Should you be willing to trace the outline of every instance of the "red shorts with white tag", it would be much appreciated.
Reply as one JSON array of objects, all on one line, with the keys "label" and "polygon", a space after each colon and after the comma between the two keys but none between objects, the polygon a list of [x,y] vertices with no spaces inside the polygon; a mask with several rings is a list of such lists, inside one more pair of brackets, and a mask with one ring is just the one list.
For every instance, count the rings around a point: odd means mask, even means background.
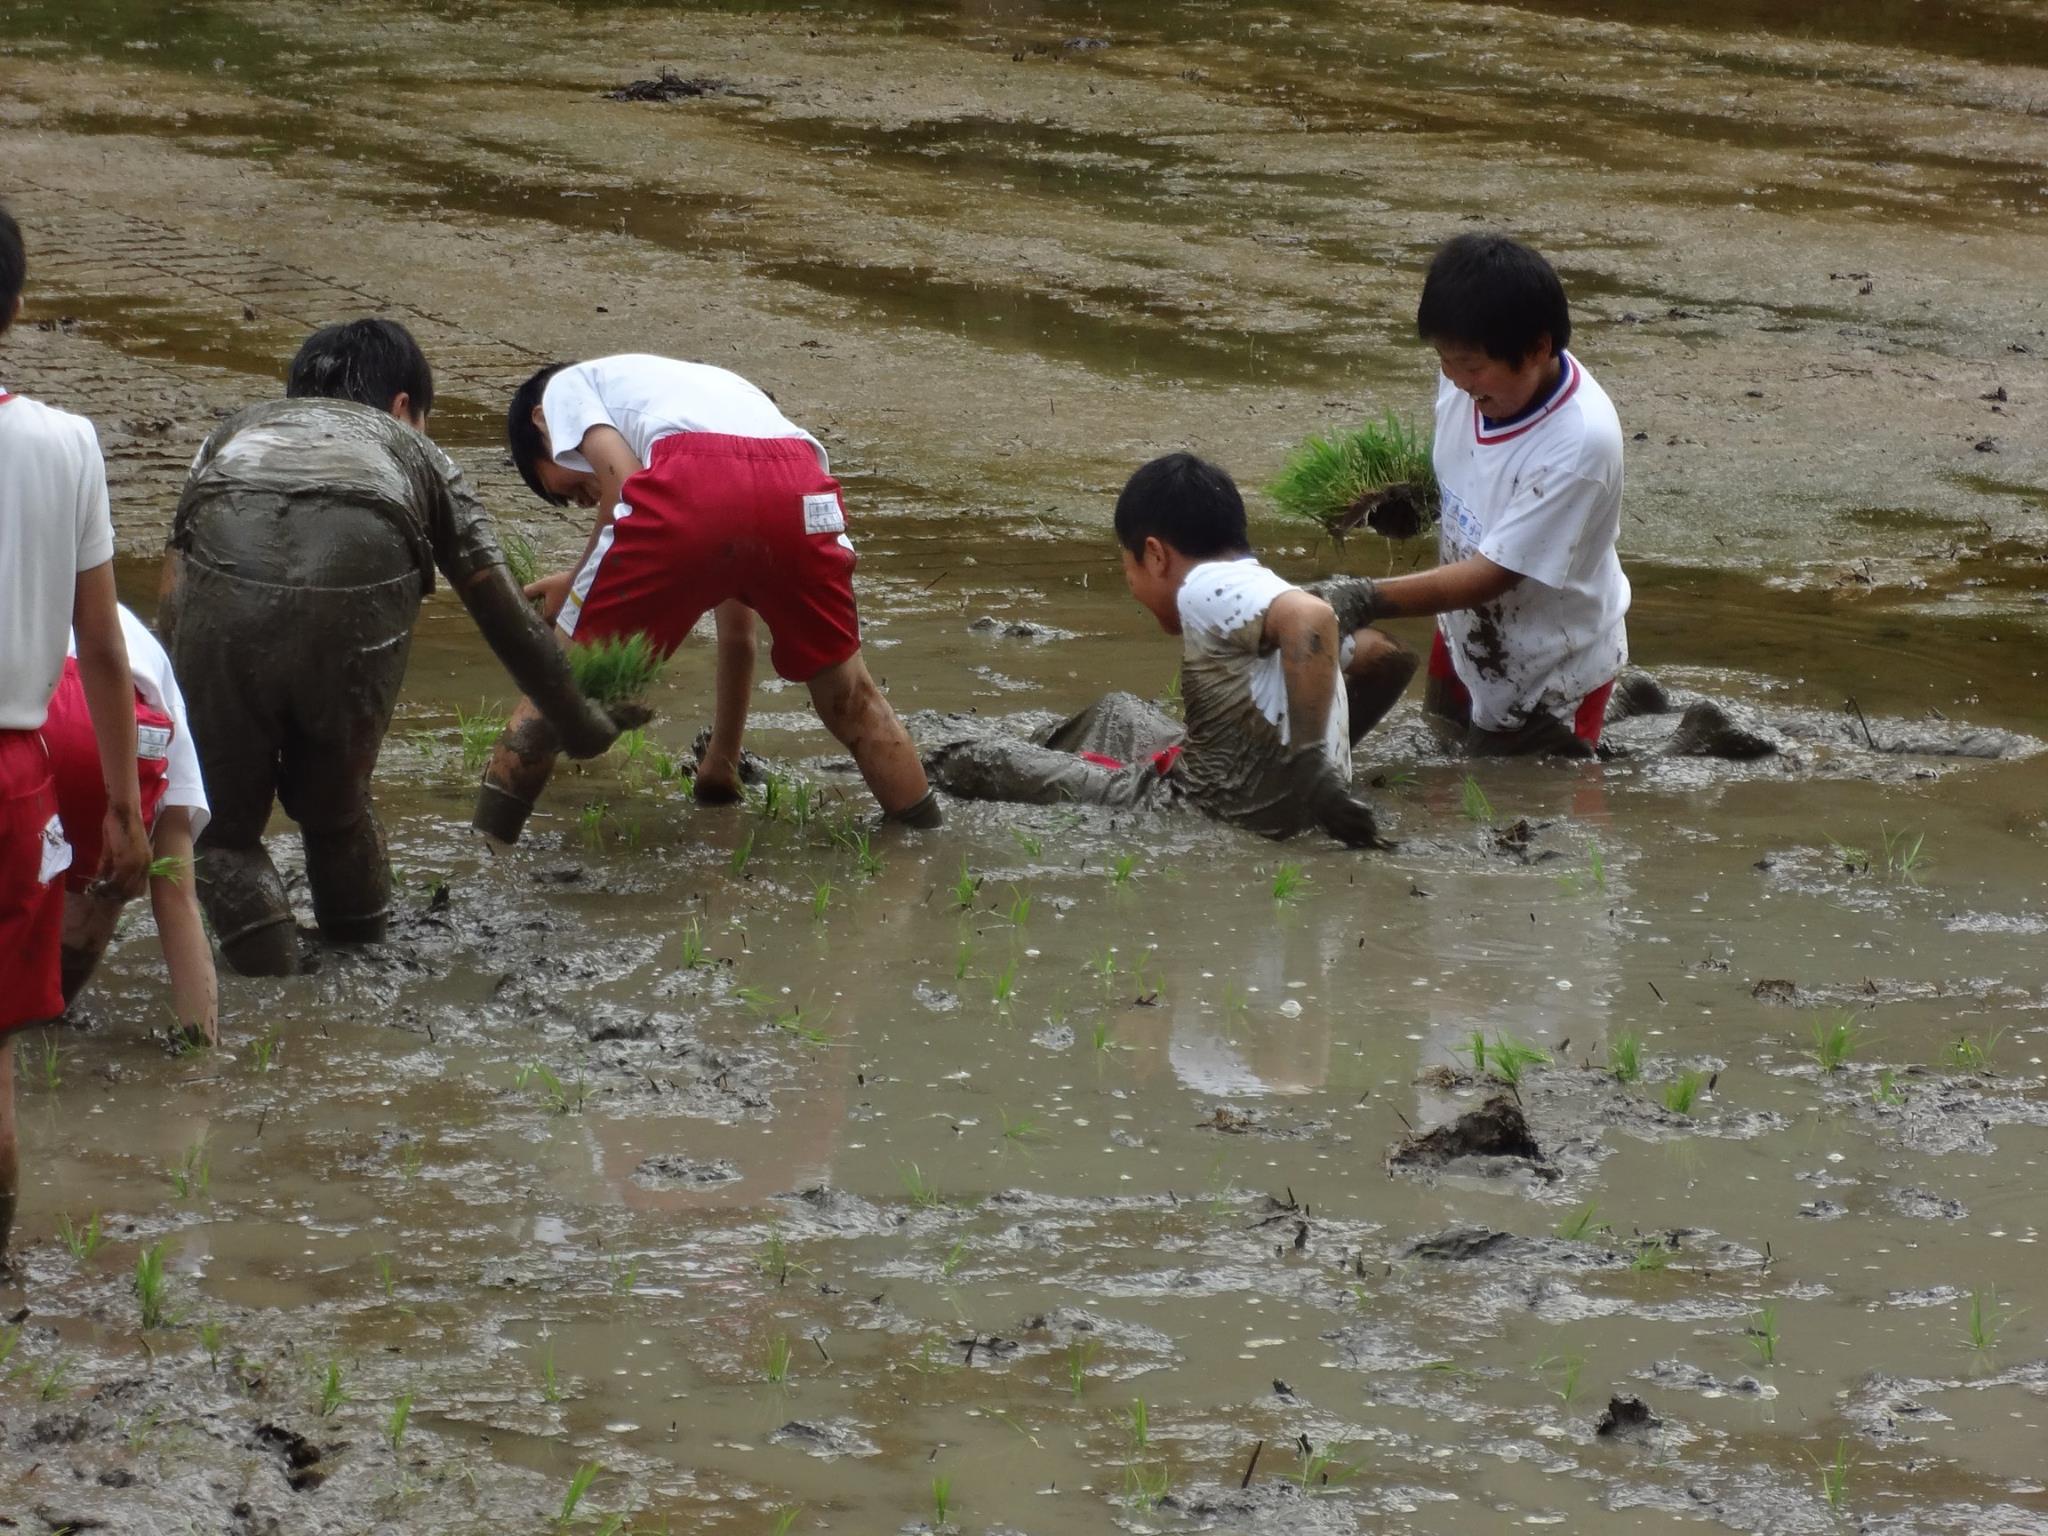
[{"label": "red shorts with white tag", "polygon": [[[75,854],[64,884],[72,891],[82,891],[94,880],[100,861],[106,796],[95,735],[75,659],[68,659],[49,705],[43,736],[50,758],[64,833]],[[173,726],[169,718],[136,694],[137,770],[144,829],[152,831],[167,788],[169,747]]]},{"label": "red shorts with white tag", "polygon": [[63,1006],[59,957],[63,912],[62,862],[65,852],[49,756],[38,732],[0,729],[0,1036],[19,1027],[60,1016]]},{"label": "red shorts with white tag", "polygon": [[[1589,746],[1597,748],[1603,731],[1607,706],[1615,681],[1611,679],[1580,700],[1571,722],[1572,733]],[[1454,665],[1441,631],[1436,630],[1427,666],[1427,677],[1447,684],[1463,702],[1469,712],[1470,698],[1461,681],[1456,677]]]},{"label": "red shorts with white tag", "polygon": [[578,572],[557,624],[578,642],[642,632],[663,655],[674,651],[705,612],[735,598],[759,614],[772,633],[771,662],[780,677],[803,683],[854,655],[861,643],[851,580],[856,562],[836,481],[821,467],[810,444],[801,438],[759,439],[704,433],[677,433],[654,443],[650,466],[625,480],[617,514]]}]

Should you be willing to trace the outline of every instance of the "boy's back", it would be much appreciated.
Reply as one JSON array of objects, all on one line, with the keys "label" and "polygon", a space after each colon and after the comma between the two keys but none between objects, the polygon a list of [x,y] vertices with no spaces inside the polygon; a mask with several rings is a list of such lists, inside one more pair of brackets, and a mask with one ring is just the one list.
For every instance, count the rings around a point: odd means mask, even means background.
[{"label": "boy's back", "polygon": [[591,426],[610,425],[620,432],[643,467],[651,463],[653,443],[680,431],[759,439],[797,438],[809,443],[822,469],[829,470],[828,454],[813,436],[787,419],[768,393],[739,375],[718,367],[648,354],[619,354],[565,366],[549,380],[542,400],[556,462],[571,469],[588,469],[578,447]]},{"label": "boy's back", "polygon": [[101,454],[93,427],[86,420],[0,389],[0,658],[0,729],[38,730],[65,658],[71,620],[75,575],[112,559],[113,541]]}]

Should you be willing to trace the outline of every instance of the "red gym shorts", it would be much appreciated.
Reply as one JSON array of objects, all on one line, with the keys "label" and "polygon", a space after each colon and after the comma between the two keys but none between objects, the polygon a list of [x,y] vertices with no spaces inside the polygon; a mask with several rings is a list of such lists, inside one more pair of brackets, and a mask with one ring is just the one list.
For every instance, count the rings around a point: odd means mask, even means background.
[{"label": "red gym shorts", "polygon": [[[75,659],[68,659],[49,704],[43,736],[49,755],[64,833],[73,850],[73,861],[64,881],[68,889],[81,892],[94,880],[101,857],[106,796],[97,743]],[[138,691],[134,700],[138,747],[137,768],[144,828],[151,832],[166,792],[172,721],[147,703]]]},{"label": "red gym shorts", "polygon": [[[1603,731],[1606,709],[1614,684],[1612,679],[1581,699],[1572,721],[1572,733],[1590,746],[1597,748]],[[1427,668],[1427,677],[1447,684],[1469,713],[1470,696],[1457,676],[1441,630],[1435,632]]]},{"label": "red gym shorts", "polygon": [[838,483],[819,465],[814,449],[803,438],[759,439],[703,433],[676,433],[653,444],[650,466],[625,480],[617,514],[579,571],[557,623],[578,642],[641,631],[663,655],[675,650],[706,611],[735,598],[759,614],[772,633],[771,661],[779,676],[803,683],[852,656],[861,644],[851,579],[857,557],[847,536]]},{"label": "red gym shorts", "polygon": [[0,1035],[30,1023],[55,1018],[63,1013],[59,955],[64,901],[62,880],[43,873],[62,844],[49,756],[37,731],[0,730]]}]

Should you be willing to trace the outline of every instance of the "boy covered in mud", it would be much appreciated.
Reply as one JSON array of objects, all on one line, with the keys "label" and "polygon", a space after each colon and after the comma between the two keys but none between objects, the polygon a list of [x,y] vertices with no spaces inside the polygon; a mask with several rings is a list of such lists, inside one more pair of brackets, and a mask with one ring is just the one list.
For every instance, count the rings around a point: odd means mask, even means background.
[{"label": "boy covered in mud", "polygon": [[[672,653],[707,611],[716,616],[717,660],[713,725],[694,783],[700,802],[738,799],[741,743],[753,682],[757,616],[768,621],[777,675],[806,685],[822,723],[847,748],[887,819],[924,829],[939,825],[940,812],[908,734],[865,666],[852,583],[856,557],[824,447],[785,417],[765,391],[727,370],[641,353],[541,368],[515,393],[507,414],[511,454],[530,488],[545,501],[596,508],[596,526],[577,569],[544,578],[529,588],[568,645],[642,634],[662,657]],[[479,794],[473,825],[503,842],[515,841],[552,771],[557,744],[533,703],[522,700],[498,744]]]},{"label": "boy covered in mud", "polygon": [[578,693],[563,657],[509,575],[491,520],[454,464],[423,434],[434,396],[431,370],[410,333],[387,319],[362,319],[316,331],[291,363],[285,398],[230,415],[201,446],[178,505],[166,563],[160,625],[184,689],[214,815],[196,844],[198,891],[226,960],[243,974],[288,975],[300,967],[298,936],[283,884],[261,840],[275,797],[300,827],[316,922],[324,938],[343,943],[375,942],[385,935],[392,882],[369,786],[405,671],[414,621],[440,570],[498,657],[575,757],[601,754],[617,736],[614,720]]},{"label": "boy covered in mud", "polygon": [[1399,698],[1417,663],[1400,643],[1366,625],[1373,584],[1350,578],[1297,588],[1261,564],[1252,550],[1242,496],[1227,473],[1189,453],[1174,453],[1141,466],[1119,495],[1113,519],[1127,586],[1167,634],[1181,636],[1184,725],[1127,694],[1111,695],[1036,743],[990,735],[939,747],[928,762],[941,787],[962,797],[1029,802],[1163,807],[1183,799],[1210,815],[1276,839],[1317,827],[1353,847],[1379,843],[1373,812],[1350,789],[1351,749]]},{"label": "boy covered in mud", "polygon": [[1504,236],[1470,232],[1445,243],[1431,261],[1418,309],[1417,332],[1437,350],[1441,365],[1432,455],[1441,493],[1440,564],[1431,570],[1376,583],[1367,610],[1374,617],[1437,616],[1424,705],[1473,754],[1594,756],[1614,680],[1628,658],[1624,620],[1632,594],[1616,553],[1623,479],[1622,430],[1610,399],[1568,347],[1572,325],[1562,283],[1542,255]]},{"label": "boy covered in mud", "polygon": [[[122,899],[140,890],[149,856],[140,811],[132,686],[116,611],[111,520],[103,461],[92,424],[0,387],[0,1269],[4,1270],[19,1186],[12,1061],[15,1035],[26,1025],[58,1016],[63,1010],[59,955],[63,910],[62,877],[74,858],[61,827],[51,761],[41,737],[51,696],[65,664],[67,633],[76,633],[79,686],[99,744],[87,771],[98,773],[105,797],[96,874],[108,895]],[[26,273],[25,244],[15,219],[0,207],[0,335],[18,319]]]},{"label": "boy covered in mud", "polygon": [[[168,655],[152,633],[123,605],[117,614],[134,685],[133,706],[141,812],[153,855],[148,885],[159,945],[169,974],[175,1020],[190,1040],[217,1045],[217,976],[194,885],[194,839],[205,828],[210,812],[182,695]],[[98,861],[105,794],[96,766],[99,747],[87,705],[75,642],[51,701],[43,733],[53,772],[64,833],[74,850],[73,867],[66,873],[61,959],[63,998],[67,1009],[81,992],[114,935],[125,902],[89,878]]]}]

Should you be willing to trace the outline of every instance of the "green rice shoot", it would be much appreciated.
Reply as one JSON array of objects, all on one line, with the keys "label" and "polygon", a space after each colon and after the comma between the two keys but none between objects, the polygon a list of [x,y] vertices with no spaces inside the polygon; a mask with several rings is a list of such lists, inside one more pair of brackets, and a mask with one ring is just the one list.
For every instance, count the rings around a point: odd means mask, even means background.
[{"label": "green rice shoot", "polygon": [[540,573],[538,552],[533,542],[522,534],[515,531],[506,533],[501,541],[507,571],[515,583],[523,589],[538,580]]},{"label": "green rice shoot", "polygon": [[578,689],[593,702],[602,706],[629,703],[642,699],[659,674],[665,661],[642,632],[625,636],[609,636],[592,643],[572,646],[569,652],[569,664]]},{"label": "green rice shoot", "polygon": [[1326,436],[1311,436],[1300,446],[1265,489],[1276,509],[1285,516],[1315,523],[1336,542],[1365,521],[1368,510],[1360,503],[1388,492],[1405,490],[1418,515],[1417,525],[1393,536],[1408,536],[1436,518],[1440,499],[1428,442],[1418,430],[1400,420],[1390,411],[1381,420]]}]

